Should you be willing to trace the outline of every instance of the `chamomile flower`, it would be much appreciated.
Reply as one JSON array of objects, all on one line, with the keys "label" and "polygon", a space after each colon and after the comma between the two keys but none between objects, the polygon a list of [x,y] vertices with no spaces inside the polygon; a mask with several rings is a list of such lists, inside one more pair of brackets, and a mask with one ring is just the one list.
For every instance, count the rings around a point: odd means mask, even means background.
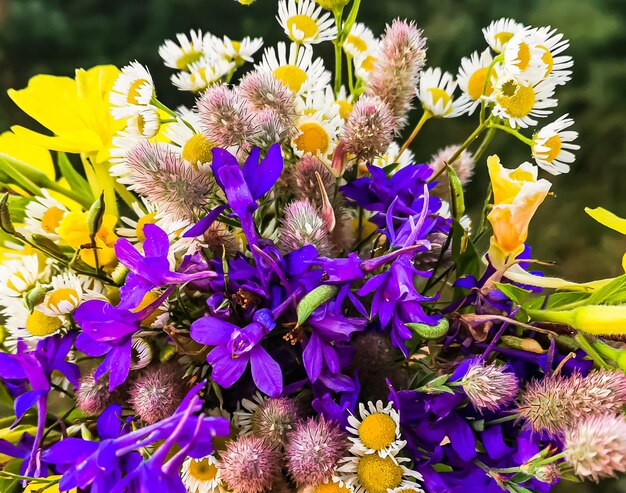
[{"label": "chamomile flower", "polygon": [[390,455],[395,455],[406,445],[406,441],[400,439],[399,413],[394,409],[391,402],[385,406],[381,400],[374,403],[369,401],[367,407],[361,402],[359,408],[360,420],[352,415],[348,417],[348,426],[345,430],[355,436],[348,437],[353,444],[350,452],[364,453],[368,454],[375,453],[384,458]]},{"label": "chamomile flower", "polygon": [[20,298],[30,290],[34,288],[41,275],[39,261],[36,253],[31,255],[23,255],[10,260],[4,261],[0,266],[0,278],[2,281],[0,284],[0,296],[5,297]]},{"label": "chamomile flower", "polygon": [[418,91],[418,96],[425,110],[430,112],[433,116],[447,118],[454,118],[460,114],[459,109],[458,102],[454,100],[454,94],[457,84],[452,75],[447,72],[443,72],[440,68],[430,68],[422,73]]},{"label": "chamomile flower", "polygon": [[292,146],[295,153],[300,157],[306,154],[311,154],[328,163],[337,143],[337,139],[342,121],[338,115],[330,119],[325,116],[320,110],[312,114],[306,114],[299,117],[296,122],[297,135],[292,139]]},{"label": "chamomile flower", "polygon": [[543,118],[552,113],[551,109],[557,105],[557,100],[553,98],[555,85],[546,79],[535,85],[523,84],[513,77],[497,69],[497,83],[492,96],[494,103],[493,114],[507,121],[512,128],[518,127],[525,128],[538,124],[534,118]]},{"label": "chamomile flower", "polygon": [[[347,93],[345,86],[341,86],[340,90],[336,97],[333,97],[334,104],[339,115],[343,120],[346,120],[352,111],[354,102],[353,101],[353,96]],[[331,95],[333,89],[329,88]]]},{"label": "chamomile flower", "polygon": [[348,56],[355,58],[362,54],[375,53],[378,43],[372,31],[363,23],[355,23],[352,28],[345,41],[343,46],[344,50]]},{"label": "chamomile flower", "polygon": [[232,40],[226,36],[222,38],[212,37],[209,46],[210,52],[230,63],[234,63],[236,66],[240,66],[247,62],[254,62],[253,55],[263,46],[263,42],[262,38],[254,38],[246,37],[239,41]]},{"label": "chamomile flower", "polygon": [[119,119],[126,118],[135,114],[144,107],[148,106],[151,102],[155,94],[155,89],[152,77],[147,68],[135,61],[122,68],[121,72],[114,84],[110,94],[110,102],[113,107],[111,111],[114,118]]},{"label": "chamomile flower", "polygon": [[180,148],[181,157],[186,161],[197,167],[203,164],[212,162],[212,150],[215,146],[199,129],[199,122],[197,114],[189,111],[179,117],[180,119],[169,125],[164,135],[176,146]]},{"label": "chamomile flower", "polygon": [[318,6],[311,0],[280,0],[278,6],[278,11],[277,20],[287,35],[294,43],[303,44],[314,44],[335,39],[337,35],[337,28],[335,25],[330,13],[326,12],[322,14],[322,8]]},{"label": "chamomile flower", "polygon": [[503,63],[504,70],[518,81],[527,84],[535,84],[544,79],[548,69],[546,64],[543,60],[543,56],[546,52],[538,47],[538,38],[536,29],[526,28],[517,33],[510,39],[505,48],[503,54],[504,58]]},{"label": "chamomile flower", "polygon": [[183,91],[197,92],[205,90],[208,87],[221,81],[224,76],[232,71],[235,67],[235,63],[219,58],[203,58],[198,61],[193,63],[188,67],[188,71],[182,71],[171,76],[172,84]]},{"label": "chamomile flower", "polygon": [[356,56],[353,61],[355,70],[355,73],[358,78],[365,82],[369,81],[369,76],[373,71],[377,60],[377,56],[375,51],[370,52],[364,52]]},{"label": "chamomile flower", "polygon": [[159,54],[167,67],[180,70],[188,70],[191,65],[204,57],[211,39],[212,35],[208,33],[204,34],[199,30],[195,31],[191,29],[189,37],[183,33],[176,34],[177,42],[168,39],[159,47]]},{"label": "chamomile flower", "polygon": [[395,488],[389,491],[389,493],[424,493],[424,490],[415,483],[405,483],[405,484],[397,488]]},{"label": "chamomile flower", "polygon": [[32,312],[25,306],[21,300],[15,299],[5,305],[1,313],[5,320],[4,326],[8,331],[10,336],[9,340],[16,341],[19,339],[29,342],[34,342],[59,333],[63,328],[63,322],[60,317],[46,315],[36,307]]},{"label": "chamomile flower", "polygon": [[357,493],[386,493],[390,490],[414,487],[416,483],[413,481],[422,479],[421,474],[408,468],[404,464],[411,461],[406,458],[389,455],[384,458],[374,453],[366,453],[354,451],[352,455],[341,459],[340,465],[337,469],[339,477]]},{"label": "chamomile flower", "polygon": [[260,407],[264,405],[268,399],[259,392],[255,392],[250,400],[245,398],[241,400],[238,410],[234,412],[234,422],[239,429],[241,435],[248,435],[252,434],[253,428],[253,420],[254,414],[258,411]]},{"label": "chamomile flower", "polygon": [[322,58],[313,59],[313,53],[311,49],[298,49],[296,44],[291,44],[288,51],[286,43],[280,42],[276,48],[269,48],[265,50],[262,61],[257,68],[271,73],[284,85],[295,93],[301,94],[313,91],[321,91],[330,83],[331,77],[330,73],[325,70]]},{"label": "chamomile flower", "polygon": [[160,117],[157,109],[151,106],[147,106],[132,116],[127,121],[126,130],[129,134],[137,139],[143,138],[148,139],[155,137],[159,131],[160,127]]},{"label": "chamomile flower", "polygon": [[74,311],[83,300],[83,291],[80,279],[75,275],[69,272],[53,276],[50,281],[50,290],[46,292],[43,302],[37,306],[37,310],[50,317],[66,315]]},{"label": "chamomile flower", "polygon": [[550,27],[541,27],[536,30],[536,37],[539,49],[543,52],[542,59],[546,66],[546,71],[544,76],[558,85],[564,85],[571,77],[571,70],[567,70],[573,66],[573,60],[571,56],[561,54],[569,47],[569,40],[563,39],[563,35]]},{"label": "chamomile flower", "polygon": [[35,197],[27,205],[25,209],[24,232],[30,234],[38,234],[46,237],[52,240],[58,240],[59,238],[57,231],[59,225],[67,209],[64,205],[52,197],[47,190],[42,190],[42,196]]},{"label": "chamomile flower", "polygon": [[402,155],[398,158],[400,151],[400,147],[396,142],[392,142],[385,153],[385,154],[376,158],[372,161],[372,165],[384,168],[392,164],[397,163],[397,167],[395,168],[394,172],[407,166],[415,163],[415,158],[413,153],[407,148]]},{"label": "chamomile flower", "polygon": [[494,21],[488,26],[482,30],[486,41],[493,50],[498,53],[502,52],[509,41],[516,33],[524,29],[524,25],[512,19],[506,18],[501,18],[501,19]]},{"label": "chamomile flower", "polygon": [[[299,115],[312,115],[316,113],[320,113],[324,119],[333,119],[340,116],[340,105],[336,103],[334,93],[332,87],[327,87],[324,91],[308,93],[296,101],[296,113]],[[344,89],[343,97],[348,98]]]},{"label": "chamomile flower", "polygon": [[210,455],[200,459],[188,457],[182,465],[181,474],[182,481],[188,492],[195,493],[213,493],[219,491],[220,476],[220,472],[217,466],[218,462],[214,455]]},{"label": "chamomile flower", "polygon": [[495,72],[492,68],[486,87],[485,84],[490,65],[493,59],[488,48],[481,53],[475,52],[468,57],[464,57],[461,62],[457,77],[457,82],[463,93],[458,99],[457,102],[460,113],[466,113],[470,115],[474,112],[484,98],[488,98],[493,92],[493,87],[495,80]]},{"label": "chamomile flower", "polygon": [[567,173],[570,169],[570,164],[574,162],[576,156],[569,150],[578,150],[581,146],[571,143],[578,138],[578,132],[569,130],[564,130],[574,125],[574,120],[570,118],[566,114],[542,128],[538,132],[533,135],[532,154],[538,166],[550,173],[556,175],[563,173]]}]

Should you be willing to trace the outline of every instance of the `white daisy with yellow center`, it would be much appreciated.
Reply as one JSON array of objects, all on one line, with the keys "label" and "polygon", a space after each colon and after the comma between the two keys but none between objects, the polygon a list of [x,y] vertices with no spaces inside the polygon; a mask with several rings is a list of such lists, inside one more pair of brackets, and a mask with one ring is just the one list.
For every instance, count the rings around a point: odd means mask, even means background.
[{"label": "white daisy with yellow center", "polygon": [[457,86],[456,82],[451,74],[447,72],[443,72],[440,68],[429,68],[421,74],[418,95],[424,109],[436,117],[449,118],[457,117],[460,113],[458,103],[454,98],[454,92]]},{"label": "white daisy with yellow center", "polygon": [[326,12],[322,14],[322,8],[314,3],[313,0],[280,0],[278,4],[278,11],[277,20],[287,35],[294,43],[303,44],[314,44],[335,39],[337,35],[337,29],[330,13]]},{"label": "white daisy with yellow center", "polygon": [[[317,113],[321,113],[325,119],[335,119],[341,116],[341,105],[337,103],[332,87],[329,86],[323,91],[307,93],[296,100],[296,111],[298,115],[313,115]],[[349,97],[343,87],[343,97],[341,91],[337,98],[344,97],[346,102]]]},{"label": "white daisy with yellow center", "polygon": [[[333,101],[335,108],[342,119],[346,120],[352,112],[354,103],[352,95],[347,92],[345,86],[341,86],[340,90],[335,98],[333,95]],[[331,94],[332,96],[332,89],[328,88]]]},{"label": "white daisy with yellow center", "polygon": [[154,107],[148,106],[143,108],[127,120],[126,131],[133,137],[137,139],[149,139],[154,137],[158,134],[160,127],[160,118],[158,110]]},{"label": "white daisy with yellow center", "polygon": [[184,485],[188,492],[193,493],[216,493],[220,491],[219,487],[220,479],[220,472],[217,466],[218,462],[214,455],[210,455],[200,459],[196,459],[188,457],[182,465],[181,474],[181,478]]},{"label": "white daisy with yellow center", "polygon": [[390,455],[395,455],[406,445],[406,441],[401,440],[398,411],[394,409],[391,402],[386,405],[381,401],[370,402],[366,405],[360,402],[359,409],[360,420],[354,415],[348,416],[348,423],[347,432],[353,434],[348,438],[353,444],[350,452],[357,453],[375,453],[384,458]]},{"label": "white daisy with yellow center", "polygon": [[548,71],[548,67],[543,58],[546,52],[538,46],[539,39],[536,33],[536,29],[530,28],[525,28],[514,35],[507,44],[503,53],[503,65],[505,72],[520,82],[528,84],[536,84],[545,78]]},{"label": "white daisy with yellow center", "polygon": [[83,300],[83,291],[81,282],[77,276],[69,272],[53,276],[50,281],[50,290],[46,292],[43,302],[36,309],[46,315],[52,317],[56,316],[59,317],[72,313],[80,304]]},{"label": "white daisy with yellow center", "polygon": [[37,254],[19,256],[14,259],[4,261],[0,266],[0,278],[2,281],[0,284],[0,296],[5,297],[19,298],[35,287],[36,284],[41,275],[39,262]]},{"label": "white daisy with yellow center", "polygon": [[203,58],[198,61],[193,63],[189,67],[189,71],[182,71],[171,76],[171,80],[174,86],[183,91],[198,92],[205,90],[208,87],[222,81],[223,77],[233,71],[236,67],[234,62],[228,61],[222,58]]},{"label": "white daisy with yellow center", "polygon": [[565,130],[574,124],[574,120],[570,118],[566,114],[541,129],[533,135],[532,152],[533,157],[539,167],[554,175],[570,172],[570,164],[574,162],[575,157],[571,150],[578,150],[581,146],[571,143],[578,138],[578,132],[569,130]]},{"label": "white daisy with yellow center", "polygon": [[113,107],[111,111],[114,118],[119,119],[126,118],[132,116],[142,109],[150,104],[155,94],[155,89],[152,77],[147,68],[135,61],[122,68],[121,72],[114,84],[110,96],[110,102]]},{"label": "white daisy with yellow center", "polygon": [[542,52],[542,60],[546,66],[546,71],[544,76],[558,85],[562,85],[571,79],[571,68],[573,65],[573,57],[561,54],[569,47],[569,40],[563,39],[563,35],[550,27],[541,27],[536,30],[536,35],[538,47]]},{"label": "white daisy with yellow center", "polygon": [[12,300],[2,299],[0,302],[4,307],[1,313],[5,320],[4,326],[9,333],[5,344],[12,346],[19,339],[28,342],[34,342],[59,333],[63,328],[63,322],[60,317],[47,315],[38,309],[37,305],[32,312],[25,306],[21,300],[14,299]]},{"label": "white daisy with yellow center", "polygon": [[330,82],[332,74],[325,70],[322,58],[313,59],[313,53],[311,49],[306,47],[299,50],[296,44],[291,44],[288,49],[286,43],[280,42],[276,48],[269,48],[265,50],[262,62],[258,65],[257,69],[271,73],[286,87],[295,93],[300,94],[308,92],[323,91]]},{"label": "white daisy with yellow center", "polygon": [[240,66],[247,62],[254,62],[253,56],[263,45],[263,39],[246,37],[240,41],[232,40],[226,36],[220,38],[213,36],[209,43],[209,51],[214,56],[236,64],[236,66]]},{"label": "white daisy with yellow center", "polygon": [[323,483],[318,484],[305,487],[300,493],[354,493],[354,487],[350,486],[343,481],[339,478],[334,477],[329,480]]},{"label": "white daisy with yellow center", "polygon": [[468,57],[464,57],[461,62],[457,77],[457,82],[463,94],[458,98],[457,102],[460,113],[466,113],[470,115],[475,111],[482,101],[491,96],[495,82],[496,71],[492,69],[489,74],[489,80],[487,83],[487,75],[489,71],[489,67],[493,58],[488,48],[481,53],[475,52]]},{"label": "white daisy with yellow center", "polygon": [[200,60],[206,55],[212,36],[210,33],[203,34],[200,30],[195,31],[191,30],[188,37],[185,33],[180,33],[176,35],[177,41],[167,40],[159,47],[159,54],[167,67],[180,70],[188,70],[190,65]]},{"label": "white daisy with yellow center", "polygon": [[512,37],[518,32],[524,29],[524,25],[510,18],[501,18],[501,19],[494,21],[488,26],[482,30],[486,41],[493,50],[498,53],[502,52]]},{"label": "white daisy with yellow center", "polygon": [[59,239],[57,232],[60,223],[67,210],[63,204],[52,197],[47,190],[42,190],[42,196],[34,197],[26,206],[25,211],[24,228],[19,229],[28,235],[37,234],[47,237],[55,242]]},{"label": "white daisy with yellow center", "polygon": [[348,485],[352,487],[355,493],[386,493],[393,489],[415,487],[415,480],[422,480],[421,474],[408,468],[404,464],[411,461],[406,458],[389,455],[384,458],[375,453],[365,453],[353,452],[354,455],[340,459],[341,464],[337,469],[340,478]]},{"label": "white daisy with yellow center", "polygon": [[356,75],[358,79],[360,79],[366,83],[369,79],[370,75],[374,69],[377,59],[377,53],[376,49],[371,51],[363,52],[356,56],[353,61]]},{"label": "white daisy with yellow center", "polygon": [[396,142],[392,142],[385,153],[385,154],[376,158],[372,161],[372,165],[382,168],[385,168],[393,164],[398,164],[391,173],[393,173],[411,164],[415,163],[415,158],[413,153],[408,149],[403,152],[398,159],[398,155],[400,154],[400,147]]},{"label": "white daisy with yellow center", "polygon": [[555,87],[552,82],[545,80],[535,85],[527,85],[497,69],[497,83],[492,96],[494,103],[493,114],[507,121],[512,128],[526,128],[537,124],[536,118],[542,118],[552,114],[551,108],[557,106],[557,100],[552,98]]},{"label": "white daisy with yellow center", "polygon": [[301,157],[306,154],[311,154],[328,164],[336,145],[342,121],[338,114],[330,119],[321,111],[317,111],[311,114],[304,114],[296,119],[296,128],[297,132],[291,143],[294,151],[297,156]]},{"label": "white daisy with yellow center", "polygon": [[355,23],[352,28],[345,41],[343,46],[344,50],[348,56],[355,58],[362,54],[373,53],[377,50],[378,43],[372,31],[363,23]]},{"label": "white daisy with yellow center", "polygon": [[239,430],[239,434],[245,436],[253,434],[253,422],[254,416],[258,409],[269,399],[257,391],[253,395],[251,399],[242,399],[238,407],[238,410],[234,411],[233,416],[233,421]]},{"label": "white daisy with yellow center", "polygon": [[208,163],[212,163],[212,150],[216,145],[200,132],[198,117],[196,113],[186,110],[179,118],[176,122],[170,123],[164,133],[165,137],[171,141],[178,149],[183,159],[196,167]]}]

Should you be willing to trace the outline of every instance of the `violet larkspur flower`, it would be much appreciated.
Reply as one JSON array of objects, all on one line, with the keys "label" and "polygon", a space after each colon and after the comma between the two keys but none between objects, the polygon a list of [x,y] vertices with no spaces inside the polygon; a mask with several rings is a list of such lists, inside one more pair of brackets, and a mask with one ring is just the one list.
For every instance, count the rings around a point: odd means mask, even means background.
[{"label": "violet larkspur flower", "polygon": [[207,361],[213,368],[212,378],[220,385],[227,388],[239,380],[250,362],[252,377],[259,390],[270,396],[275,397],[279,396],[282,390],[282,372],[280,366],[259,343],[275,326],[275,322],[271,311],[267,309],[260,309],[253,315],[253,322],[245,327],[241,328],[229,322],[208,316],[197,320],[191,324],[191,338],[197,342],[215,347],[207,356]]}]

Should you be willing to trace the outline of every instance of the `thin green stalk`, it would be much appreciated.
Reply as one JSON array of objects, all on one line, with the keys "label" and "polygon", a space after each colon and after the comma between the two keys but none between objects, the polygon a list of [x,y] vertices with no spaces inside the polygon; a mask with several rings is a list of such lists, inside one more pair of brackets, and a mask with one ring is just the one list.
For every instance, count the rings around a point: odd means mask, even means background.
[{"label": "thin green stalk", "polygon": [[474,154],[474,163],[478,163],[490,144],[495,134],[495,128],[489,128],[477,150]]},{"label": "thin green stalk", "polygon": [[596,351],[586,337],[585,334],[579,331],[574,337],[574,339],[583,350],[593,359],[595,363],[603,369],[612,370],[612,366],[605,362],[601,355]]},{"label": "thin green stalk", "polygon": [[532,146],[533,140],[526,137],[521,134],[516,130],[504,125],[496,124],[491,124],[489,128],[495,129],[499,129],[508,133],[514,136],[521,141],[530,146]]},{"label": "thin green stalk", "polygon": [[355,88],[354,85],[353,63],[353,57],[349,56],[346,56],[347,64],[348,82],[350,94],[354,95]]},{"label": "thin green stalk", "polygon": [[342,59],[344,38],[343,33],[343,9],[342,9],[334,13],[338,34],[334,42],[335,48],[335,76],[334,91],[336,97],[340,90],[342,83]]},{"label": "thin green stalk", "polygon": [[412,133],[403,145],[400,150],[395,160],[397,162],[403,154],[408,148],[418,134],[426,122],[432,117],[432,113],[427,110],[425,110],[422,116],[418,122]]},{"label": "thin green stalk", "polygon": [[[503,59],[503,55],[497,55],[492,61],[488,67],[481,95],[485,95],[490,81],[492,71],[496,64]],[[480,121],[482,124],[485,120],[486,104],[487,104],[485,99],[484,98],[481,102],[480,117]]]}]

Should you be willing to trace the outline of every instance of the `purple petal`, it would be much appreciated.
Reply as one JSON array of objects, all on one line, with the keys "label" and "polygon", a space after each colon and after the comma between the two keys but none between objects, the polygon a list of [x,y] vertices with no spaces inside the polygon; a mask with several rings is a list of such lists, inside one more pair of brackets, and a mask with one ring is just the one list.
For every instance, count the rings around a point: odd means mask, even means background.
[{"label": "purple petal", "polygon": [[116,256],[122,264],[132,271],[137,269],[137,268],[143,260],[143,256],[138,251],[126,238],[119,238],[116,242],[114,248]]},{"label": "purple petal", "polygon": [[103,343],[96,341],[87,334],[85,333],[80,333],[76,339],[76,348],[80,351],[90,356],[98,357],[106,354],[111,348],[110,344]]},{"label": "purple petal", "polygon": [[321,343],[317,335],[313,332],[303,352],[303,363],[308,376],[312,383],[318,379],[322,368],[322,352]]},{"label": "purple petal", "polygon": [[1,370],[2,378],[7,379],[21,379],[26,378],[26,374],[23,369],[13,356],[4,353],[0,353],[0,366]]},{"label": "purple petal", "polygon": [[282,383],[283,379],[280,366],[267,352],[262,346],[256,346],[250,353],[250,358],[253,381],[261,391],[271,397],[279,397],[282,391]]},{"label": "purple petal", "polygon": [[132,341],[129,337],[122,345],[113,347],[95,373],[93,378],[98,379],[108,370],[109,372],[109,391],[113,391],[117,387],[124,383],[129,373],[131,358],[131,349]]},{"label": "purple petal", "polygon": [[199,236],[204,234],[219,216],[227,207],[223,204],[222,206],[216,207],[187,231],[182,236],[186,238],[191,238]]},{"label": "purple petal", "polygon": [[238,358],[233,358],[227,348],[223,346],[218,346],[210,352],[207,357],[207,362],[212,365],[213,369],[212,376],[213,380],[223,387],[228,388],[238,381],[244,372],[248,364],[249,359],[249,355],[244,355]]},{"label": "purple petal", "polygon": [[36,404],[38,399],[45,394],[41,391],[29,391],[17,397],[14,402],[14,408],[17,422],[23,417],[26,412],[32,408]]},{"label": "purple petal", "polygon": [[[281,152],[281,148],[279,144],[274,144],[269,149],[265,158],[261,161],[260,165],[256,165],[260,151],[254,148],[244,166],[243,170],[246,181],[255,200],[261,197],[271,189],[280,176],[283,170],[283,160]],[[256,163],[253,159],[256,158]]]},{"label": "purple petal", "polygon": [[227,150],[219,148],[212,148],[212,154],[213,158],[211,167],[215,178],[218,185],[224,190],[224,184],[220,178],[218,173],[221,168],[225,166],[239,166],[237,159],[231,154]]},{"label": "purple petal", "polygon": [[121,405],[113,404],[106,408],[98,419],[97,424],[98,437],[102,440],[109,439],[118,438],[120,434],[121,424],[122,409]]},{"label": "purple petal", "polygon": [[230,340],[233,330],[237,329],[237,326],[214,317],[209,317],[208,316],[199,319],[192,323],[190,329],[191,338],[197,342],[210,346],[214,346],[226,344]]},{"label": "purple petal", "polygon": [[145,237],[143,244],[143,249],[146,257],[167,257],[169,250],[169,237],[160,227],[155,224],[144,224],[143,230]]},{"label": "purple petal", "polygon": [[47,450],[43,451],[42,458],[45,462],[53,464],[74,464],[80,462],[81,459],[90,455],[98,448],[99,443],[76,438],[66,438],[54,444]]}]

